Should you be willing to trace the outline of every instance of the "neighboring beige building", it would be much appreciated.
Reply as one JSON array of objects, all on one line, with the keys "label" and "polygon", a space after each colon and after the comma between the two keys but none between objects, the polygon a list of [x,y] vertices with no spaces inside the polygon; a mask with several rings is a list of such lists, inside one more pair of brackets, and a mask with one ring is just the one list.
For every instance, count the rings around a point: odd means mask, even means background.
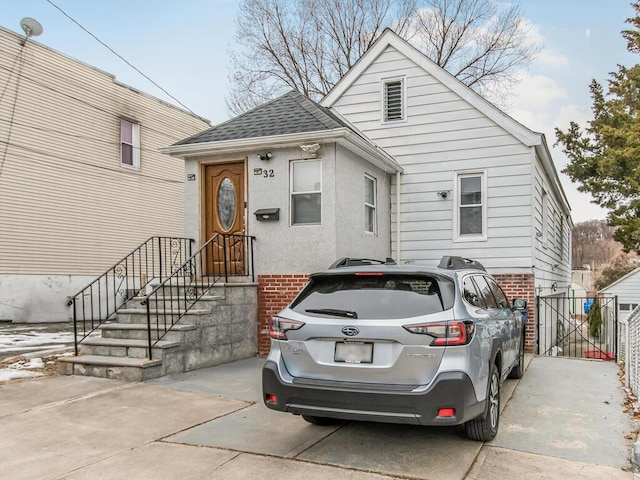
[{"label": "neighboring beige building", "polygon": [[118,82],[114,76],[64,55],[30,39],[25,44],[22,36],[0,27],[0,320],[32,322],[70,319],[70,312],[65,299],[152,235],[184,236],[183,192],[185,178],[183,161],[161,154],[157,150],[209,127],[205,120]]}]

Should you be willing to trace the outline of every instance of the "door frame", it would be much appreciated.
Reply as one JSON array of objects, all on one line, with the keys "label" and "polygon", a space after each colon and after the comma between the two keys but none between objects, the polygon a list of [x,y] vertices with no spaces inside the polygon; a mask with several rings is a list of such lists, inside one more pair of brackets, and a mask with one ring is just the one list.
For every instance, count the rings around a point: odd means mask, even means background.
[{"label": "door frame", "polygon": [[249,230],[249,226],[247,210],[248,202],[248,182],[247,163],[248,159],[245,155],[244,157],[231,157],[214,160],[201,160],[199,163],[199,203],[198,207],[199,215],[199,228],[200,246],[204,245],[204,243],[210,239],[206,237],[206,180],[205,171],[207,166],[215,165],[236,164],[242,163],[243,174],[244,178],[244,198],[242,199],[244,212],[244,226],[245,235],[250,235]]}]

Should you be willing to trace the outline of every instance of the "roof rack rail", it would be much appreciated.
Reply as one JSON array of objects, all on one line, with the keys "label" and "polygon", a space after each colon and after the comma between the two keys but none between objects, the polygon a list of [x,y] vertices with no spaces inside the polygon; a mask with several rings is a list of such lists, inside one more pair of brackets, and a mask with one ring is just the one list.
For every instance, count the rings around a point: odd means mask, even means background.
[{"label": "roof rack rail", "polygon": [[355,258],[344,257],[338,259],[332,263],[329,269],[333,269],[352,266],[358,266],[381,265],[396,265],[396,263],[391,257],[387,257],[384,261],[375,259]]},{"label": "roof rack rail", "polygon": [[479,262],[471,259],[458,256],[443,256],[438,266],[440,268],[452,270],[459,269],[477,269],[481,270],[486,271],[485,267]]}]

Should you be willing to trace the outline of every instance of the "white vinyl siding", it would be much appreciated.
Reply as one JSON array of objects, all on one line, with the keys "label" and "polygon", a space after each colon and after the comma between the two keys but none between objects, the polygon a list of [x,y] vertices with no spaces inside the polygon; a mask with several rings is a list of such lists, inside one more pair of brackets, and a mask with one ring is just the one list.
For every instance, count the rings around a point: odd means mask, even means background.
[{"label": "white vinyl siding", "polygon": [[[184,211],[183,200],[184,166],[182,161],[160,153],[158,149],[208,128],[206,123],[181,110],[117,82],[114,77],[30,40],[27,45],[17,99],[15,75],[9,79],[9,72],[20,50],[20,36],[0,28],[0,84],[7,88],[0,106],[0,118],[8,118],[15,104],[14,124],[0,180],[0,273],[12,274],[93,275],[99,274],[152,235],[184,235]],[[141,170],[137,172],[121,168],[120,147],[120,118],[133,118],[141,123]],[[0,122],[0,138],[7,139],[8,122]]]},{"label": "white vinyl siding", "polygon": [[[437,264],[444,252],[472,257],[491,266],[493,272],[531,272],[532,258],[531,196],[532,186],[531,149],[517,139],[394,48],[389,46],[333,105],[336,110],[394,157],[403,167],[400,207],[402,231],[401,260],[427,264]],[[486,222],[484,227],[487,240],[482,242],[454,241],[456,200],[453,194],[443,201],[436,193],[445,190],[453,192],[456,180],[454,172],[472,172],[480,169],[486,172]],[[384,80],[393,78],[402,71],[405,91],[405,122],[400,126],[381,123],[380,85]],[[392,191],[392,252],[396,251],[396,187]]]}]

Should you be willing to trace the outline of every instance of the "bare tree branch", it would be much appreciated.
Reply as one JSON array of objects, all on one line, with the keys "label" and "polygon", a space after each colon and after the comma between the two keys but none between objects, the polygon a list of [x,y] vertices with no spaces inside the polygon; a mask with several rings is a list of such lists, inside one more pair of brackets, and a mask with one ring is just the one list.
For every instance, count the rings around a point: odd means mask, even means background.
[{"label": "bare tree branch", "polygon": [[537,53],[537,48],[527,37],[528,31],[517,6],[506,6],[493,0],[242,0],[237,21],[236,41],[241,48],[232,54],[231,93],[226,102],[232,113],[238,114],[288,90],[295,89],[315,100],[322,98],[366,51],[388,26],[466,84],[482,93],[490,92],[495,85],[503,86],[513,80],[513,74],[517,68],[530,62]]}]

